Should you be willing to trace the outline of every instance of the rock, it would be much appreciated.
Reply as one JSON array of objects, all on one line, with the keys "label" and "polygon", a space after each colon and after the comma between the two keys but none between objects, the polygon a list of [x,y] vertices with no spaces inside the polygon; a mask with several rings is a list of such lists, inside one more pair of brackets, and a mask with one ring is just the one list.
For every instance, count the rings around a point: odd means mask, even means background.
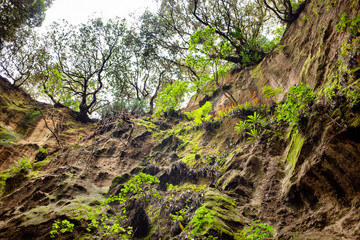
[{"label": "rock", "polygon": [[134,213],[129,216],[128,221],[128,225],[132,227],[133,227],[134,233],[134,237],[138,238],[142,238],[148,235],[148,234],[150,230],[150,221],[148,216],[146,212],[143,207],[138,207],[134,212]]}]

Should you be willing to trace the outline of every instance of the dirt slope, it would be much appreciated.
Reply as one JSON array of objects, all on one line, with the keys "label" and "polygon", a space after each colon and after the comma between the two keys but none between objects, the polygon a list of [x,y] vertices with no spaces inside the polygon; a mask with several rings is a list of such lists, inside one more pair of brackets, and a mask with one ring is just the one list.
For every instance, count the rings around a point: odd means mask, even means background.
[{"label": "dirt slope", "polygon": [[[134,200],[127,202],[128,219],[126,223],[134,228],[132,239],[188,239],[193,225],[190,221],[199,209],[206,209],[214,215],[214,222],[204,226],[203,237],[213,235],[223,239],[243,239],[240,232],[257,219],[274,227],[275,239],[360,239],[360,121],[359,104],[350,107],[343,96],[330,100],[320,97],[334,68],[338,67],[342,44],[352,38],[347,32],[339,33],[335,27],[345,11],[350,18],[360,13],[360,2],[345,0],[332,1],[312,0],[296,22],[289,27],[280,46],[276,49],[258,65],[230,75],[225,80],[238,103],[253,102],[251,110],[235,112],[218,120],[197,125],[180,113],[173,113],[165,119],[138,118],[125,113],[118,113],[93,124],[82,124],[75,121],[69,109],[57,109],[35,102],[20,90],[12,88],[4,79],[0,79],[1,136],[0,143],[1,196],[0,201],[0,239],[49,239],[53,221],[68,219],[76,225],[73,232],[58,235],[59,239],[85,239],[101,235],[94,230],[90,233],[85,230],[90,222],[85,212],[97,206],[109,196],[119,194],[128,180],[141,172],[155,176],[161,181],[156,186],[156,191],[164,197],[143,202]],[[249,143],[245,135],[234,132],[234,125],[256,111],[270,115],[259,106],[282,99],[290,87],[302,81],[309,84],[319,96],[320,101],[309,105],[309,116],[302,118],[296,131],[285,124],[278,124],[269,116],[269,126],[261,137]],[[215,111],[221,109],[230,103],[219,91],[214,96],[202,97],[192,101],[188,109],[196,108],[207,100],[211,100]],[[265,98],[261,90],[266,84],[275,87],[282,86],[284,93],[271,100]],[[9,168],[25,156],[32,164],[32,168],[7,175]],[[171,214],[176,214],[184,208],[187,214],[180,223],[172,220]],[[106,213],[115,215],[121,211],[115,203]]]}]

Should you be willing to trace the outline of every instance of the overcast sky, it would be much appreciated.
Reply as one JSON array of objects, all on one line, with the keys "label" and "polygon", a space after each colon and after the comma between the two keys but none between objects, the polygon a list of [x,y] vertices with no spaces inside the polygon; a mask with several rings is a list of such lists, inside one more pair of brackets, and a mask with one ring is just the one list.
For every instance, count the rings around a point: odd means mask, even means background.
[{"label": "overcast sky", "polygon": [[54,0],[51,8],[46,11],[46,17],[42,25],[42,28],[45,28],[50,25],[53,21],[57,21],[63,19],[67,20],[69,23],[73,24],[86,23],[87,19],[95,13],[95,16],[101,16],[104,18],[111,18],[117,16],[122,17],[127,17],[131,13],[136,12],[141,13],[147,8],[152,11],[156,11],[156,3],[152,0],[84,0]]}]

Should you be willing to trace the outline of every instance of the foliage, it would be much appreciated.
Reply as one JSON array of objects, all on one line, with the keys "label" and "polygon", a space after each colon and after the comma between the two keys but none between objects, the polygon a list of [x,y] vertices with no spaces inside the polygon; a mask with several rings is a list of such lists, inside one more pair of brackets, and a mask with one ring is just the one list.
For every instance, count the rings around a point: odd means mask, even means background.
[{"label": "foliage", "polygon": [[153,184],[160,183],[159,179],[154,176],[147,174],[143,173],[139,173],[139,174],[135,176],[125,184],[121,191],[124,194],[137,199],[140,199],[144,201],[148,201],[152,198],[161,198],[162,196],[153,188]]},{"label": "foliage", "polygon": [[274,233],[274,228],[266,223],[261,223],[260,220],[255,220],[257,221],[252,222],[251,226],[246,230],[244,232],[245,236],[246,234],[246,239],[256,240],[260,239],[265,240],[272,239],[274,238],[272,234],[273,231]]},{"label": "foliage", "polygon": [[46,154],[47,152],[48,154],[48,150],[45,148],[40,147],[38,150],[38,152]]},{"label": "foliage", "polygon": [[[207,233],[205,228],[209,226],[214,222],[215,218],[214,215],[216,214],[212,211],[203,206],[196,210],[195,214],[193,218],[189,223],[188,227],[191,231],[190,232],[190,238],[202,237],[203,236]],[[209,236],[206,237],[209,239],[217,239],[217,237]]]},{"label": "foliage", "polygon": [[[117,78],[117,68],[125,62],[124,49],[121,45],[126,29],[124,20],[116,19],[111,19],[106,22],[99,18],[88,19],[88,23],[75,26],[64,21],[62,24],[54,23],[51,28],[42,39],[42,45],[38,51],[44,52],[43,57],[39,61],[37,71],[42,80],[42,85],[45,89],[46,93],[53,101],[68,105],[80,111],[79,121],[89,121],[88,115],[95,111],[99,106],[99,101],[101,90],[109,79]],[[57,91],[61,89],[66,91]]]},{"label": "foliage", "polygon": [[311,88],[307,86],[302,83],[301,82],[298,86],[294,86],[290,87],[289,91],[286,95],[286,99],[285,103],[281,104],[276,107],[277,117],[277,122],[282,121],[288,122],[292,126],[297,125],[301,115],[307,116],[309,114],[307,110],[310,102],[315,100],[315,96]]},{"label": "foliage", "polygon": [[154,117],[160,117],[161,115],[162,114],[171,110],[174,110],[180,107],[180,105],[183,101],[184,97],[188,90],[188,83],[187,81],[183,81],[177,80],[171,84],[167,84],[162,91],[158,93]]},{"label": "foliage", "polygon": [[32,169],[32,166],[28,158],[24,158],[20,160],[11,167],[11,171],[13,175],[15,175],[21,171],[29,169]]},{"label": "foliage", "polygon": [[221,85],[219,79],[227,73],[234,65],[222,60],[226,56],[230,55],[232,47],[225,41],[220,39],[216,33],[214,28],[206,27],[198,29],[195,33],[190,36],[189,47],[189,53],[186,58],[186,64],[197,72],[197,78],[193,82],[192,88],[198,93],[204,93],[202,94],[212,93],[216,87],[221,88]]},{"label": "foliage", "polygon": [[274,89],[270,86],[264,86],[262,90],[262,94],[263,93],[265,97],[269,98],[278,96],[281,92],[282,94],[282,86],[277,87],[279,88]]},{"label": "foliage", "polygon": [[52,226],[52,230],[50,232],[50,236],[51,238],[55,238],[58,233],[59,235],[59,230],[60,232],[60,233],[73,232],[74,228],[75,225],[69,221],[68,220],[64,220],[60,221],[55,220]]},{"label": "foliage", "polygon": [[[191,37],[199,44],[204,44],[203,47],[197,48],[204,54],[210,59],[216,58],[237,64],[243,68],[243,64],[249,66],[255,64],[264,57],[265,49],[269,41],[265,37],[268,29],[267,23],[274,22],[263,3],[255,0],[247,1],[243,0],[239,1],[211,1],[209,2],[200,0],[192,1],[173,1],[159,0],[161,3],[160,10],[160,14],[179,34],[184,41],[187,41],[186,35],[196,34]],[[226,55],[219,49],[226,49]]]},{"label": "foliage", "polygon": [[168,191],[172,191],[177,189],[179,187],[177,185],[169,184],[168,187]]},{"label": "foliage", "polygon": [[359,14],[355,16],[351,19],[349,19],[349,17],[346,12],[344,12],[341,17],[340,20],[336,26],[337,31],[342,33],[345,29],[349,28],[348,31],[350,34],[355,35],[359,32],[358,31],[360,23],[360,14]]},{"label": "foliage", "polygon": [[191,112],[186,112],[185,114],[197,124],[200,125],[204,122],[202,121],[208,121],[211,119],[212,115],[210,114],[212,111],[212,106],[211,102],[207,101],[202,107]]},{"label": "foliage", "polygon": [[11,80],[13,85],[18,87],[23,85],[30,80],[30,78],[34,72],[36,62],[37,62],[39,57],[39,53],[33,50],[38,46],[38,40],[35,34],[29,29],[24,29],[16,33],[15,38],[12,42],[5,42],[0,50],[0,68],[2,72],[5,76]]},{"label": "foliage", "polygon": [[249,123],[248,125],[247,120],[243,121],[239,121],[238,123],[236,123],[235,127],[235,131],[238,133],[240,133],[244,131],[245,129],[249,127]]},{"label": "foliage", "polygon": [[184,80],[184,70],[179,63],[180,53],[184,50],[169,47],[169,43],[172,39],[175,31],[168,26],[159,16],[146,10],[141,16],[136,19],[136,24],[128,29],[123,43],[124,53],[126,55],[127,61],[117,67],[115,72],[116,78],[111,78],[109,82],[109,91],[115,96],[115,103],[119,101],[120,106],[123,105],[128,109],[127,105],[132,108],[137,108],[137,110],[146,110],[153,115],[155,100],[160,90],[167,84],[175,80]]},{"label": "foliage", "polygon": [[6,184],[6,180],[9,178],[24,172],[25,171],[29,169],[32,169],[33,167],[28,158],[24,158],[18,161],[8,169],[3,171],[0,171],[0,191],[1,193]]},{"label": "foliage", "polygon": [[254,128],[250,130],[251,131],[246,133],[250,136],[247,138],[248,142],[249,143],[255,141],[258,137],[258,130]]},{"label": "foliage", "polygon": [[0,9],[2,13],[0,17],[0,49],[4,41],[8,41],[10,42],[16,39],[16,33],[21,32],[25,26],[31,27],[35,27],[40,26],[45,16],[45,11],[51,4],[53,0],[25,0],[21,1],[15,0],[2,0]]},{"label": "foliage", "polygon": [[153,185],[159,183],[159,180],[155,177],[151,175],[143,173],[140,173],[134,177],[126,182],[118,195],[111,195],[104,201],[103,206],[108,210],[111,204],[116,202],[120,205],[121,209],[119,213],[115,215],[103,214],[100,215],[101,209],[96,209],[92,208],[88,209],[88,215],[91,222],[88,227],[88,231],[91,231],[91,229],[96,229],[100,232],[103,237],[117,237],[120,239],[132,239],[133,230],[131,226],[126,226],[127,212],[126,206],[126,202],[132,199],[140,199],[144,204],[152,198],[161,198],[162,196],[154,189]]},{"label": "foliage", "polygon": [[238,124],[237,122],[235,128],[236,132],[240,133],[244,130],[251,127],[254,129],[260,129],[267,126],[267,124],[263,116],[262,116],[256,112],[255,111],[253,115],[249,115],[247,120],[243,121],[239,121]]},{"label": "foliage", "polygon": [[188,208],[189,208],[187,205],[186,207],[182,209],[174,214],[169,213],[171,214],[169,215],[172,219],[174,223],[178,223],[181,229],[184,230],[184,226],[183,226],[182,222],[188,218],[188,215],[186,213]]}]

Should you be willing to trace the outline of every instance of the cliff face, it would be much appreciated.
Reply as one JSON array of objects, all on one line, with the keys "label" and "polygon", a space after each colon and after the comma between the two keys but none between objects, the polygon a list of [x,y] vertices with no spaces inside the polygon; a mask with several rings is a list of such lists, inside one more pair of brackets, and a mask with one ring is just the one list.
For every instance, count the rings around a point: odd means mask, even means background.
[{"label": "cliff face", "polygon": [[[270,224],[275,230],[275,239],[359,239],[360,233],[360,138],[359,103],[349,104],[346,99],[348,86],[355,90],[360,88],[358,81],[359,49],[351,51],[345,63],[342,46],[355,38],[347,32],[337,32],[336,26],[345,11],[350,20],[360,12],[359,1],[340,0],[336,1],[312,0],[294,23],[286,31],[281,44],[258,65],[233,74],[224,79],[233,95],[239,103],[252,102],[251,110],[236,112],[219,120],[196,124],[175,113],[162,120],[147,118],[140,119],[125,113],[118,113],[95,124],[81,124],[76,122],[69,109],[57,109],[34,101],[21,91],[11,88],[4,79],[0,79],[1,132],[0,145],[1,194],[0,203],[0,239],[49,239],[54,220],[68,220],[75,224],[74,231],[56,235],[60,239],[82,239],[101,236],[101,231],[94,229],[86,230],[95,211],[107,197],[121,193],[128,182],[140,173],[156,176],[160,181],[152,187],[163,197],[150,197],[146,202],[134,199],[125,202],[127,219],[122,223],[133,227],[132,239],[186,239],[197,225],[193,219],[202,211],[202,217],[210,213],[212,222],[203,224],[200,233],[203,237],[212,235],[222,239],[243,239],[240,231],[257,219]],[[266,104],[270,107],[277,100],[281,101],[290,87],[301,82],[309,83],[320,100],[309,105],[309,116],[301,118],[297,131],[285,124],[278,124],[269,116],[269,125],[264,134],[253,141],[247,141],[245,135],[234,131],[235,122],[246,119],[256,111],[268,114],[258,105]],[[227,98],[218,93],[211,97],[196,99],[190,107],[194,108],[209,99],[217,111],[229,104]],[[269,85],[275,88],[281,86],[284,93],[270,100],[263,95],[262,88]],[[113,216],[120,214],[119,205],[114,203],[97,213]],[[343,76],[337,83],[331,75],[341,75],[343,66],[353,69],[353,77]],[[21,167],[16,162],[26,156],[32,167]],[[338,94],[330,99],[322,96],[331,90]]]}]

